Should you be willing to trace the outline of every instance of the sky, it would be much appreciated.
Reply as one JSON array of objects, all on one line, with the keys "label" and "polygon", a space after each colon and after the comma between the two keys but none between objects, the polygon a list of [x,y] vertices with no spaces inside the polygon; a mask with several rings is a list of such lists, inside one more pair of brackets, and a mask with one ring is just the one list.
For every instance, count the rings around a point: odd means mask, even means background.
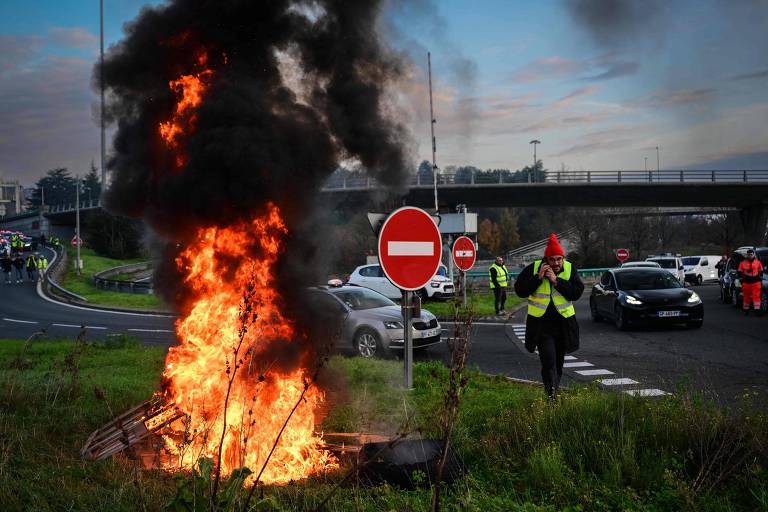
[{"label": "sky", "polygon": [[[409,149],[415,164],[431,157],[426,52],[432,53],[438,165],[519,169],[533,161],[531,139],[541,140],[536,153],[547,169],[585,170],[656,169],[658,152],[660,169],[768,169],[768,0],[543,0],[534,2],[483,0],[393,1],[387,8],[381,31],[389,46],[408,57],[405,76],[390,93],[393,110],[410,129],[414,140]],[[99,166],[98,96],[92,85],[92,69],[98,58],[99,13],[97,1],[53,0],[1,0],[0,5],[0,177],[31,185],[51,168],[66,167],[74,174],[87,172],[92,160]],[[136,0],[105,0],[105,47],[120,41],[123,27],[149,2]]]}]

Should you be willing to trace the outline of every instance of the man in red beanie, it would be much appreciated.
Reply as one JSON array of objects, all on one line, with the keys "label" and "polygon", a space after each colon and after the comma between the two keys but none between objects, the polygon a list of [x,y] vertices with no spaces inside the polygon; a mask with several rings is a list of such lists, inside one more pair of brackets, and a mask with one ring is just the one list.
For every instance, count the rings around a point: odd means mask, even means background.
[{"label": "man in red beanie", "polygon": [[565,354],[577,350],[579,346],[579,330],[575,315],[573,303],[581,297],[584,286],[574,265],[564,258],[564,252],[557,239],[556,234],[551,233],[543,258],[534,262],[523,269],[514,284],[515,290],[518,296],[528,298],[528,313],[526,321],[525,347],[532,354],[537,348],[542,366],[542,377],[547,395],[554,399],[558,391],[561,378]]}]

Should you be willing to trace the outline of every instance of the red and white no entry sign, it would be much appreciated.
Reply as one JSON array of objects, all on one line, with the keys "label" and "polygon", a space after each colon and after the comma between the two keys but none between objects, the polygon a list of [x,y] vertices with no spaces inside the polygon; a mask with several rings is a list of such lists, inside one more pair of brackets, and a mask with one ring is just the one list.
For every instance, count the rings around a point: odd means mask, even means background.
[{"label": "red and white no entry sign", "polygon": [[621,248],[616,250],[616,256],[619,261],[623,263],[629,259],[630,255],[628,250],[623,248]]},{"label": "red and white no entry sign", "polygon": [[466,236],[460,236],[454,242],[452,250],[452,254],[454,263],[459,270],[465,272],[471,269],[475,262],[476,258],[476,248],[472,240]]},{"label": "red and white no entry sign", "polygon": [[383,224],[379,234],[378,247],[379,259],[385,274],[394,285],[403,290],[410,291],[418,290],[427,285],[437,271],[442,257],[442,244],[439,229],[431,217],[423,210],[413,207],[403,207],[392,213]]}]

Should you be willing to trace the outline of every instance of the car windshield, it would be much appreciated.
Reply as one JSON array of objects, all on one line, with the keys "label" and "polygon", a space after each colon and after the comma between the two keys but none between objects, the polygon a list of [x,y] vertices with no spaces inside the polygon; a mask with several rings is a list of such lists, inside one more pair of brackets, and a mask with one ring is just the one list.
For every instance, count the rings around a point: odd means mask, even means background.
[{"label": "car windshield", "polygon": [[699,261],[700,261],[700,257],[683,257],[682,260],[683,265],[692,266],[698,265]]},{"label": "car windshield", "polygon": [[638,270],[637,271],[623,272],[616,274],[619,289],[624,290],[649,290],[678,288],[682,287],[678,280],[671,274],[666,272]]},{"label": "car windshield", "polygon": [[375,291],[365,288],[349,288],[332,292],[337,297],[349,307],[354,310],[363,310],[396,305],[393,301]]},{"label": "car windshield", "polygon": [[676,261],[673,259],[656,259],[654,260],[648,260],[655,262],[659,264],[661,268],[670,269],[676,269]]}]

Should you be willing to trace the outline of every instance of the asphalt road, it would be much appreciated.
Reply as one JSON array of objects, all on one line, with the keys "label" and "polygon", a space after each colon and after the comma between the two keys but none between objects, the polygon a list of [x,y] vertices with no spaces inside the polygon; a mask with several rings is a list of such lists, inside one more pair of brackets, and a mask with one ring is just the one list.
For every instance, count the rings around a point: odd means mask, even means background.
[{"label": "asphalt road", "polygon": [[[714,283],[694,288],[705,303],[705,321],[701,329],[688,329],[684,327],[638,327],[622,333],[609,322],[593,323],[589,316],[588,300],[590,288],[586,289],[583,297],[575,304],[581,333],[581,348],[566,361],[565,384],[572,380],[585,381],[606,381],[601,387],[653,396],[663,393],[701,392],[721,403],[737,404],[747,392],[752,394],[753,405],[768,409],[768,317],[744,316],[738,308],[718,302],[718,287]],[[529,354],[523,347],[525,312],[524,308],[515,314],[505,326],[476,325],[469,362],[485,372],[538,381],[541,375],[537,354]],[[424,357],[446,357],[436,353]]]},{"label": "asphalt road", "polygon": [[[755,403],[768,407],[768,317],[744,317],[737,308],[719,303],[717,285],[695,287],[705,305],[705,320],[702,328],[690,330],[683,327],[637,328],[624,332],[618,330],[610,323],[594,323],[589,319],[588,288],[576,307],[581,333],[581,349],[566,360],[564,386],[572,380],[585,381],[610,379],[602,386],[619,390],[637,390],[644,394],[679,393],[686,389],[704,392],[721,402],[734,404],[747,392],[757,392]],[[82,324],[86,325],[90,338],[103,338],[108,335],[123,334],[139,337],[147,344],[170,345],[174,340],[172,317],[101,311],[50,302],[40,297],[33,282],[0,285],[0,338],[24,338],[45,327],[50,337],[74,338]],[[485,372],[538,382],[541,377],[537,354],[529,354],[523,347],[525,312],[523,308],[504,324],[475,323],[469,364]],[[448,360],[448,351],[444,344],[415,355],[416,360]],[[450,335],[452,325],[444,323],[445,334]]]}]

